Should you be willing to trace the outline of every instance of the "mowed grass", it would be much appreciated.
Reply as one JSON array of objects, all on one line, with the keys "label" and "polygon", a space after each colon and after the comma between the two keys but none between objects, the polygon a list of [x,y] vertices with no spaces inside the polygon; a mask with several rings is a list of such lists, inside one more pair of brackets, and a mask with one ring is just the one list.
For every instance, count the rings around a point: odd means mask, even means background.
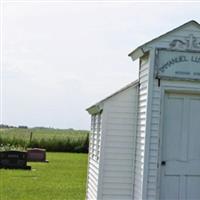
[{"label": "mowed grass", "polygon": [[49,163],[37,163],[31,162],[27,164],[32,166],[32,170],[10,170],[0,169],[0,200],[84,200],[85,198],[86,183],[87,163],[87,154],[65,153],[47,153],[47,158],[49,161]]}]

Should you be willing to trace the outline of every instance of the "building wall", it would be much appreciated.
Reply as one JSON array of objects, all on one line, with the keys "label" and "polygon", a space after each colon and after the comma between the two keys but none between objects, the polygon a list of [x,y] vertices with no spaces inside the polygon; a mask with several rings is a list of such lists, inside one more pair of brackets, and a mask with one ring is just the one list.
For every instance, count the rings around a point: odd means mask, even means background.
[{"label": "building wall", "polygon": [[100,197],[99,199],[108,200],[112,199],[113,200],[121,199],[126,200],[132,200],[133,198],[134,163],[135,147],[136,125],[137,103],[137,93],[138,89],[137,86],[133,86],[116,95],[111,98],[105,102],[103,110],[104,116],[103,120],[105,120],[104,129],[104,136],[102,144],[103,149],[103,156],[102,167],[101,171],[103,171],[101,179],[100,187],[102,187]]},{"label": "building wall", "polygon": [[[149,131],[147,133],[149,136],[149,141],[146,145],[146,157],[145,161],[146,171],[144,171],[145,175],[144,179],[146,183],[146,187],[144,187],[144,195],[143,199],[155,200],[159,198],[160,185],[159,184],[160,162],[159,158],[160,150],[159,142],[161,133],[160,125],[161,126],[160,120],[161,118],[161,107],[163,99],[162,92],[167,86],[173,87],[179,89],[184,88],[190,88],[195,90],[195,88],[200,88],[199,82],[177,81],[169,81],[161,80],[160,85],[159,85],[158,81],[154,76],[155,62],[151,62],[151,66],[152,71],[149,75],[151,87],[149,91],[149,95],[148,99],[150,103],[148,110],[149,117],[148,117],[150,125]],[[148,48],[151,48],[152,58],[150,59],[154,60],[155,48],[165,48],[169,49],[169,44],[175,39],[183,39],[183,40],[191,35],[195,36],[196,38],[200,39],[200,32],[199,28],[191,25],[181,30],[178,30],[174,32],[170,33],[163,38],[151,44]]]},{"label": "building wall", "polygon": [[99,176],[100,156],[100,148],[101,144],[102,128],[102,113],[100,112],[101,113],[96,113],[91,116],[91,126],[89,146],[88,168],[87,185],[87,199],[93,200],[94,199],[98,199],[98,192],[99,180]]},{"label": "building wall", "polygon": [[93,160],[89,158],[89,162],[88,163],[89,167],[88,167],[87,184],[87,192],[86,196],[87,195],[86,199],[90,200],[94,200],[97,199],[98,185],[99,168],[99,164],[94,161]]},{"label": "building wall", "polygon": [[147,182],[147,195],[146,199],[159,199],[160,184],[159,183],[160,164],[161,162],[160,157],[159,159],[161,149],[160,148],[161,127],[162,104],[163,102],[164,94],[164,90],[171,89],[171,90],[198,91],[200,92],[200,83],[198,82],[177,81],[173,81],[161,80],[160,87],[158,87],[158,81],[154,79],[153,95],[152,99],[151,120],[150,138],[149,151],[148,173]]},{"label": "building wall", "polygon": [[138,82],[119,92],[105,100],[98,105],[101,107],[102,113],[100,147],[100,153],[99,160],[95,160],[92,156],[94,147],[94,140],[92,136],[95,129],[91,129],[89,162],[88,164],[87,197],[88,200],[93,200],[97,199],[102,200],[106,200],[110,199],[115,200],[119,199],[128,200],[133,200],[134,175],[134,171],[136,127],[137,112],[138,90]]},{"label": "building wall", "polygon": [[144,163],[145,145],[146,131],[147,115],[147,111],[148,85],[149,65],[149,57],[147,54],[140,59],[139,79],[139,83],[138,104],[138,108],[137,121],[136,119],[137,125],[136,146],[135,162],[135,166],[134,175],[135,173],[134,182],[134,199],[139,200],[143,199],[142,198],[143,188]]}]

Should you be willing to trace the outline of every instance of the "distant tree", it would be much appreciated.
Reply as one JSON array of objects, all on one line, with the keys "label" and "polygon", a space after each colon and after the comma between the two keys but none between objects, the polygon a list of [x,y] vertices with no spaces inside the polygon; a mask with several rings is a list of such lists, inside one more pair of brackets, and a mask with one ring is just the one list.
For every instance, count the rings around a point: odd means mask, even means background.
[{"label": "distant tree", "polygon": [[89,133],[87,133],[87,136],[84,143],[83,147],[83,151],[84,153],[88,153],[89,145]]},{"label": "distant tree", "polygon": [[3,124],[0,124],[0,128],[5,128],[3,129],[10,128],[17,128],[15,126]]},{"label": "distant tree", "polygon": [[0,128],[9,128],[9,126],[8,125],[0,124]]},{"label": "distant tree", "polygon": [[28,129],[28,126],[19,125],[18,128],[24,129]]}]

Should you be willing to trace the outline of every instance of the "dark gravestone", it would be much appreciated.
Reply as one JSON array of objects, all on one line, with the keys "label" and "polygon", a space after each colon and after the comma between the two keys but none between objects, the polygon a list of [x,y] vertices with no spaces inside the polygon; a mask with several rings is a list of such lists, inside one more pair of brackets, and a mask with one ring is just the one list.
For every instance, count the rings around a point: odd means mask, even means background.
[{"label": "dark gravestone", "polygon": [[4,168],[17,169],[31,169],[31,167],[29,166],[27,166],[27,152],[19,151],[3,151],[1,152],[0,153],[0,168]]},{"label": "dark gravestone", "polygon": [[32,149],[28,149],[27,152],[27,157],[28,161],[41,162],[48,162],[46,159],[46,151],[47,150],[38,148],[34,148]]}]

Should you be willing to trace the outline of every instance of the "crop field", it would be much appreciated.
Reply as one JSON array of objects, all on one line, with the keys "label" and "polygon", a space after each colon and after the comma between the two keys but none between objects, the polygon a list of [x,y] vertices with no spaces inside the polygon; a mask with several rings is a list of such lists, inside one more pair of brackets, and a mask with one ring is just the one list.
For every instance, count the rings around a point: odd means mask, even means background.
[{"label": "crop field", "polygon": [[41,128],[31,128],[27,129],[19,128],[6,128],[4,129],[0,129],[0,145],[13,145],[18,147],[19,146],[23,148],[34,147],[40,148],[44,148],[48,151],[57,152],[80,152],[87,153],[88,141],[88,131],[85,131],[69,129],[63,130],[63,129]]},{"label": "crop field", "polygon": [[75,139],[81,139],[86,137],[88,132],[88,131],[75,130],[65,129],[60,129],[42,128],[31,128],[27,129],[19,128],[10,128],[8,129],[0,129],[0,136],[3,138],[7,138],[14,139],[12,138],[18,139],[22,139],[25,141],[29,141],[31,132],[32,132],[32,139],[38,139],[36,140],[47,139],[66,139],[70,138]]},{"label": "crop field", "polygon": [[28,165],[32,166],[32,170],[10,170],[0,169],[0,200],[84,200],[85,198],[86,179],[87,163],[87,154],[65,153],[47,153],[47,158],[49,161],[49,163],[39,163],[29,162]]}]

